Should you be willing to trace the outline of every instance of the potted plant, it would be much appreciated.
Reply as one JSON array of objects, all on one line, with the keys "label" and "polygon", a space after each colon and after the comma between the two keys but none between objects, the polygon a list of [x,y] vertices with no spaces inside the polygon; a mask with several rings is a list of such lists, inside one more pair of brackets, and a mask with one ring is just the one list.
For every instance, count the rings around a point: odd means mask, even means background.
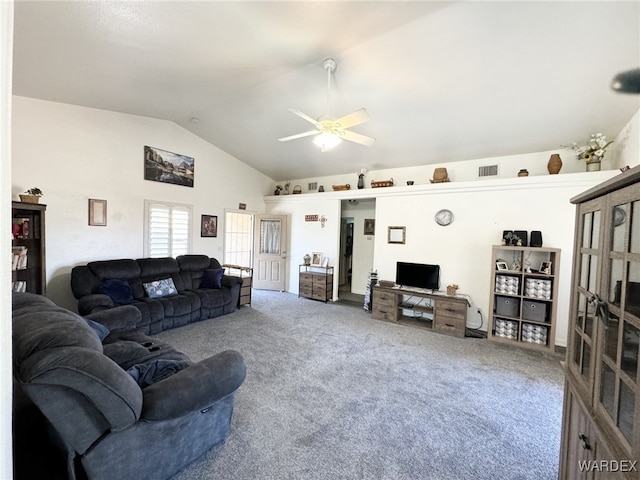
[{"label": "potted plant", "polygon": [[19,196],[22,202],[27,203],[35,203],[35,204],[39,203],[39,199],[43,194],[42,190],[37,187],[34,187],[26,190],[24,194],[20,194]]}]

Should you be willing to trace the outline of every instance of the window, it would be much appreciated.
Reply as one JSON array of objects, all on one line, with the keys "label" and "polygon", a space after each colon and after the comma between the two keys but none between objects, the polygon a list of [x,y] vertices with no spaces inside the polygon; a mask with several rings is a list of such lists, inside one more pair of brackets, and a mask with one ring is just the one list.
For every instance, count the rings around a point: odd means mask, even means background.
[{"label": "window", "polygon": [[185,205],[145,200],[145,238],[144,253],[146,257],[156,258],[161,257],[174,257],[190,253],[191,247],[191,237],[192,209],[191,205]]},{"label": "window", "polygon": [[252,267],[253,235],[253,214],[227,211],[225,213],[225,221],[224,264],[238,265],[245,267]]}]

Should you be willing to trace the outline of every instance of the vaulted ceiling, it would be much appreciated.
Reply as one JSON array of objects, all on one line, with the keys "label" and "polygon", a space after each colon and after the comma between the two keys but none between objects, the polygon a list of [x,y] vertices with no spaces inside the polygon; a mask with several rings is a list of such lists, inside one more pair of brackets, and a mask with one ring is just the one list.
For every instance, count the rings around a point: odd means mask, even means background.
[{"label": "vaulted ceiling", "polygon": [[[507,2],[463,1],[334,1],[328,2],[166,1],[15,1],[14,94],[173,121],[277,181],[327,175],[500,156],[550,150],[573,141],[585,141],[592,132],[615,136],[640,107],[640,96],[614,93],[609,86],[614,74],[640,66],[640,1],[591,1]],[[327,78],[321,62],[328,56],[337,59],[329,102],[330,113],[338,117],[365,106],[372,120],[351,130],[376,138],[371,148],[344,141],[332,151],[321,153],[309,137],[282,143],[276,139],[308,130],[312,126],[287,110],[294,107],[317,119],[327,112]]]}]

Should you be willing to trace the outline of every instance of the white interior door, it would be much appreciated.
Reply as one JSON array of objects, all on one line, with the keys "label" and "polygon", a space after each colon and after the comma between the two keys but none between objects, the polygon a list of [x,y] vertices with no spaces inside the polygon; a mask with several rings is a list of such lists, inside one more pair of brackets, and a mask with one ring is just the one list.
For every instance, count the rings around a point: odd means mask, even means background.
[{"label": "white interior door", "polygon": [[258,289],[284,291],[285,287],[286,257],[286,215],[268,215],[264,214],[255,216],[253,288]]}]

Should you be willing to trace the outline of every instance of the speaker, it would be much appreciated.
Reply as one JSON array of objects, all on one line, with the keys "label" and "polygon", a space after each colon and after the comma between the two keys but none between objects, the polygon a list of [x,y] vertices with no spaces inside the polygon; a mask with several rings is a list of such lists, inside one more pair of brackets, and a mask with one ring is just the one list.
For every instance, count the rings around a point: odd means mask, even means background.
[{"label": "speaker", "polygon": [[542,239],[542,235],[541,231],[531,231],[530,238],[530,246],[533,247],[542,247],[543,243]]}]

